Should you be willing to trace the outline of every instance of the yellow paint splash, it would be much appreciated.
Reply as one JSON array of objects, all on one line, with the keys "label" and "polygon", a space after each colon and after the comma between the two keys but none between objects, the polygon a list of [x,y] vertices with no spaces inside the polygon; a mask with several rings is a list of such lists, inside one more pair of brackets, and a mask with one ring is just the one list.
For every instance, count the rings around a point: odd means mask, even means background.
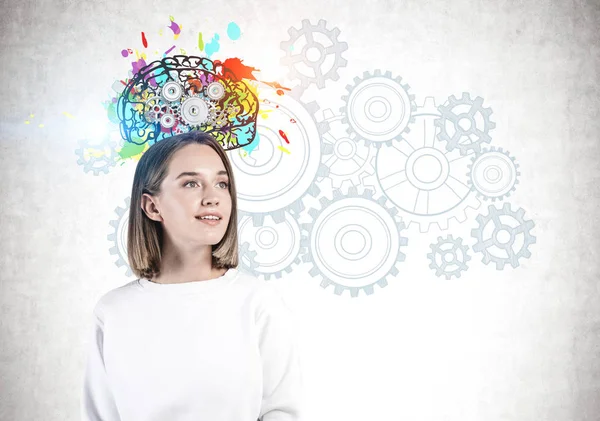
[{"label": "yellow paint splash", "polygon": [[279,150],[288,154],[290,154],[290,151],[283,147],[284,146],[279,145],[277,146]]}]

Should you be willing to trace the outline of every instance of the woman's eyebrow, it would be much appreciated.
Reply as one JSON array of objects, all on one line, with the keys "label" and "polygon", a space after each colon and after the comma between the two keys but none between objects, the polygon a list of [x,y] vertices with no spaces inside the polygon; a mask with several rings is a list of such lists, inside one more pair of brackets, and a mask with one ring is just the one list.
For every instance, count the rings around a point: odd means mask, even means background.
[{"label": "woman's eyebrow", "polygon": [[[191,171],[185,171],[187,172],[182,172],[178,177],[177,175],[176,180],[184,176],[199,176],[204,177],[204,175],[200,173]],[[221,170],[217,172],[217,176],[220,175],[228,175],[226,170]]]}]

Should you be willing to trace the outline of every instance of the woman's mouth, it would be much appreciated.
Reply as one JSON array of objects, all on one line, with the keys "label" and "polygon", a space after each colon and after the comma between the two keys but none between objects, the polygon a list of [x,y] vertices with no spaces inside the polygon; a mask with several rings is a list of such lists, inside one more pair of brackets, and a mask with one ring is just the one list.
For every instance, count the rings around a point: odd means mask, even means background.
[{"label": "woman's mouth", "polygon": [[208,225],[212,225],[213,226],[218,225],[221,221],[221,219],[202,219],[198,217],[196,217],[196,219]]}]

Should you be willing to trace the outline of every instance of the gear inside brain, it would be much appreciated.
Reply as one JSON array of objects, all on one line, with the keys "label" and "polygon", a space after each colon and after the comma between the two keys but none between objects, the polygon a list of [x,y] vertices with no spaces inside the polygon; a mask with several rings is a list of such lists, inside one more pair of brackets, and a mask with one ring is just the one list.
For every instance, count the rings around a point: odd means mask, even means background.
[{"label": "gear inside brain", "polygon": [[193,130],[211,133],[224,149],[233,149],[249,145],[256,137],[256,119],[258,112],[258,99],[252,87],[235,75],[231,70],[204,57],[178,55],[157,60],[140,69],[127,84],[119,98],[117,109],[122,137],[129,142],[142,145],[147,142],[151,145],[163,138]]}]

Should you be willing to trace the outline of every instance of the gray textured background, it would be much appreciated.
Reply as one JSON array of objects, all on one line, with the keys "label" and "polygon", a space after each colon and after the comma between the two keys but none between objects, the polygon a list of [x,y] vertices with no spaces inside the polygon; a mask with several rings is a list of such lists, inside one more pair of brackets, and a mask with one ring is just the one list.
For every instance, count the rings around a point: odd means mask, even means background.
[{"label": "gray textured background", "polygon": [[[184,25],[181,38],[194,47],[198,30],[224,34],[227,23],[236,21],[244,33],[237,44],[228,48],[269,75],[268,80],[279,76],[280,41],[288,39],[287,29],[306,19],[324,19],[341,30],[340,39],[348,43],[348,66],[340,70],[340,81],[315,94],[325,106],[337,108],[346,84],[364,71],[379,68],[402,75],[420,104],[425,96],[434,96],[439,102],[465,91],[484,98],[494,112],[494,144],[510,150],[521,164],[521,181],[510,202],[523,207],[536,224],[537,243],[518,269],[497,271],[474,260],[473,268],[458,283],[434,283],[422,248],[415,246],[399,281],[365,300],[343,300],[318,288],[318,282],[298,272],[281,284],[300,321],[310,409],[308,420],[556,420],[597,420],[600,416],[600,327],[598,279],[599,119],[598,83],[600,6],[598,1],[309,1],[272,2],[27,1],[2,2],[1,72],[4,90],[1,123],[2,262],[0,308],[0,420],[76,420],[92,306],[101,294],[128,281],[107,251],[108,220],[130,190],[133,165],[99,178],[88,175],[77,165],[74,151],[82,129],[106,118],[99,103],[107,99],[113,81],[126,76],[130,64],[118,54],[122,48],[142,47],[138,34],[167,24],[169,14]],[[68,120],[61,112],[72,113],[77,118]],[[32,125],[23,123],[33,113]]]}]

